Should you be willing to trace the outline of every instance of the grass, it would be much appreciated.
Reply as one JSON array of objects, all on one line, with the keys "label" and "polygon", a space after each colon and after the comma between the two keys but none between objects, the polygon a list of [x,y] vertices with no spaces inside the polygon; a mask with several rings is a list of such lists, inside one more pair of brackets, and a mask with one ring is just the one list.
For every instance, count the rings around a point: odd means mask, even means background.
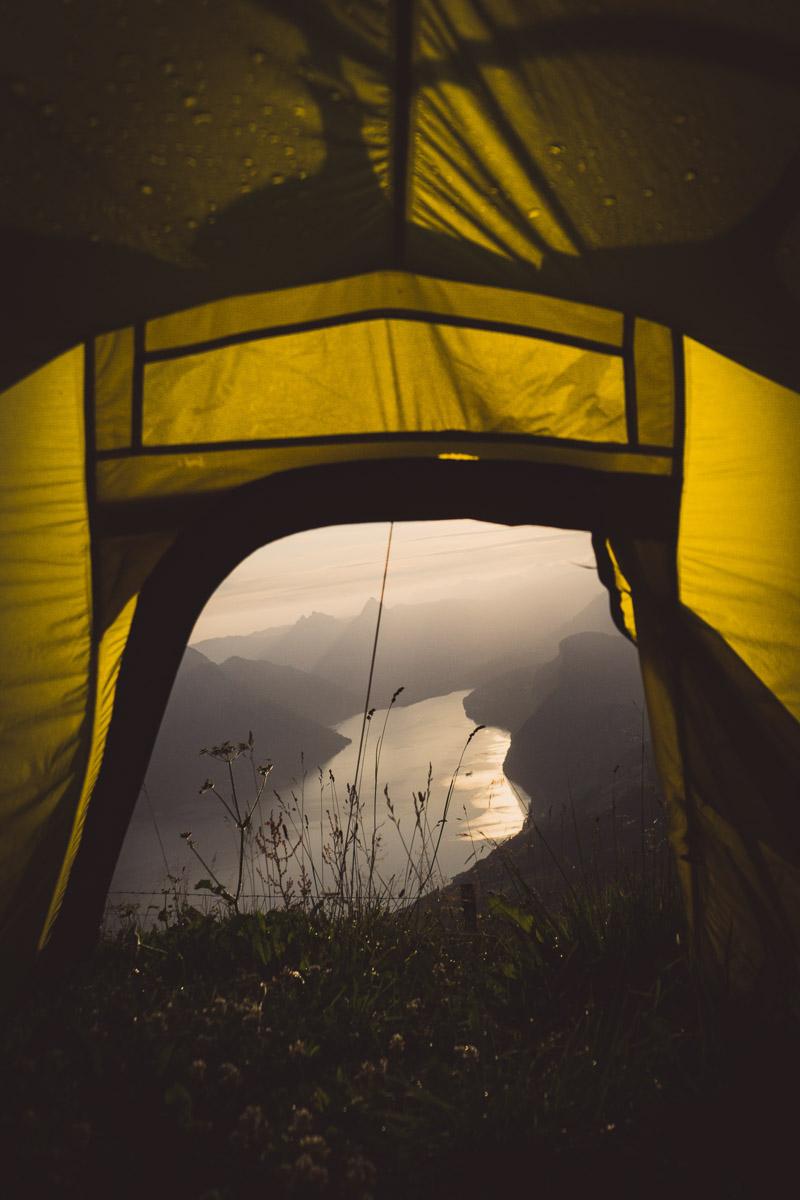
[{"label": "grass", "polygon": [[[451,811],[456,784],[469,744],[485,726],[475,726],[466,738],[437,817],[432,811],[432,768],[429,764],[425,789],[413,793],[411,824],[403,828],[387,784],[381,793],[379,784],[381,754],[391,713],[402,690],[400,686],[392,696],[375,740],[369,782],[363,783],[374,709],[365,710],[354,784],[347,783],[342,797],[332,772],[319,771],[319,835],[311,828],[306,805],[307,773],[301,760],[300,780],[288,795],[269,789],[272,761],[258,763],[251,732],[247,741],[221,743],[201,750],[211,761],[217,777],[208,776],[198,793],[217,804],[235,839],[234,865],[226,871],[217,866],[216,855],[188,830],[180,834],[198,865],[193,886],[185,870],[178,876],[170,873],[154,810],[147,799],[167,874],[161,905],[150,906],[163,924],[177,917],[190,902],[206,913],[213,907],[232,913],[267,911],[276,905],[324,908],[330,916],[352,915],[363,907],[396,911],[417,902],[446,881],[439,864],[438,852]],[[403,867],[387,877],[381,860],[387,827],[392,829],[405,858]],[[118,920],[121,906],[111,907],[110,918]],[[137,915],[136,905],[125,906],[129,916]]]},{"label": "grass", "polygon": [[[472,936],[460,931],[446,911],[398,918],[375,905],[349,920],[293,909],[265,913],[200,915],[191,909],[173,926],[144,935],[133,926],[106,942],[64,995],[39,994],[6,1040],[5,1053],[16,1079],[14,1142],[20,1196],[34,1179],[49,1194],[126,1194],[137,1195],[160,1175],[164,1194],[232,1196],[309,1191],[335,1195],[390,1194],[406,1163],[433,1163],[480,1138],[500,1147],[559,1137],[564,1124],[579,1142],[601,1141],[630,1121],[639,1104],[658,1102],[660,1088],[679,1085],[692,1057],[691,1035],[677,1034],[670,1019],[686,975],[675,949],[676,914],[637,894],[609,891],[603,911],[567,910],[551,927],[541,928],[520,908],[500,899]],[[659,956],[658,989],[648,992],[646,963]]]},{"label": "grass", "polygon": [[[39,982],[0,1038],[4,1080],[0,1116],[5,1193],[15,1198],[164,1196],[180,1200],[253,1200],[257,1197],[483,1197],[521,1182],[537,1196],[754,1196],[781,1194],[776,1174],[794,1143],[780,1089],[797,1078],[797,1021],[789,1012],[748,1008],[698,972],[687,949],[687,932],[663,836],[629,833],[633,853],[620,855],[617,833],[592,824],[597,848],[605,836],[614,854],[583,850],[573,810],[574,854],[563,860],[534,821],[517,857],[502,847],[475,871],[479,890],[437,889],[436,855],[460,763],[438,818],[430,811],[430,784],[414,797],[413,827],[404,834],[409,863],[402,880],[381,878],[377,818],[379,757],[386,724],[377,739],[373,794],[361,800],[361,775],[341,803],[330,780],[327,842],[312,848],[302,794],[265,803],[269,764],[257,766],[251,741],[210,748],[230,784],[205,784],[233,824],[239,851],[231,880],[216,876],[211,853],[193,846],[205,875],[192,896],[177,879],[153,929],[129,909],[62,987]],[[251,797],[233,773],[236,762],[253,779]],[[261,883],[264,895],[247,906],[245,889]],[[395,818],[390,795],[384,794],[388,822]]]},{"label": "grass", "polygon": [[[749,1195],[740,1191],[697,1191],[696,1128],[688,1117],[703,1108],[704,1136],[713,1140],[710,1104],[726,1087],[752,1109],[737,1073],[744,1033],[753,1045],[753,1016],[697,986],[677,898],[640,876],[587,893],[576,885],[558,912],[494,896],[470,933],[447,902],[393,913],[376,901],[347,914],[294,906],[268,912],[237,913],[229,904],[206,916],[189,906],[167,927],[144,933],[134,923],[105,940],[63,991],[38,990],[2,1039],[7,1087],[3,1104],[4,1174],[14,1196],[165,1196],[224,1200],[261,1196],[398,1197],[424,1195],[485,1195],[505,1169],[524,1168],[537,1178],[537,1194],[567,1195],[568,1187],[614,1185],[614,1194],[665,1194],[675,1185],[689,1195]],[[715,1179],[736,1183],[727,1145]]]}]

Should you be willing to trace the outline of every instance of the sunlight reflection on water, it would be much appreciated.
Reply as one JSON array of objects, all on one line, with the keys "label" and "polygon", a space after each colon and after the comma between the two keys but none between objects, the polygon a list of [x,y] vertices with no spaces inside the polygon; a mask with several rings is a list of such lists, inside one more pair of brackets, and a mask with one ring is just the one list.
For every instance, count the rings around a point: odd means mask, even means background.
[{"label": "sunlight reflection on water", "polygon": [[[403,831],[413,823],[411,793],[425,788],[428,762],[432,765],[431,805],[432,821],[441,819],[447,791],[465,743],[475,725],[464,713],[463,700],[469,693],[461,690],[391,711],[379,766],[379,809],[385,810],[382,787],[387,784]],[[498,728],[488,727],[479,731],[469,744],[455,782],[448,819],[439,852],[440,865],[448,876],[463,870],[470,851],[464,847],[464,839],[482,843],[505,839],[521,829],[525,814],[521,803],[527,799],[521,791],[519,801],[501,768],[510,743],[510,734]],[[353,742],[326,765],[338,779],[351,778],[362,718],[350,718],[336,728]],[[387,711],[379,710],[372,719],[362,794],[365,800],[374,795],[374,740],[382,726]],[[384,826],[384,867],[404,865],[405,856],[399,841],[390,837],[393,830]],[[492,847],[480,847],[481,854]]]},{"label": "sunlight reflection on water", "polygon": [[[388,787],[403,838],[409,841],[414,825],[413,795],[426,788],[429,763],[432,769],[428,821],[436,836],[455,768],[474,724],[465,714],[462,700],[469,693],[463,690],[390,710],[376,775],[376,745],[384,724],[387,710],[377,710],[368,727],[361,792],[365,807],[365,833],[371,837],[373,803],[376,807],[381,844],[380,872],[384,879],[403,876],[407,860],[400,836],[389,818],[383,787]],[[527,796],[518,789],[520,800],[501,769],[511,739],[507,731],[488,726],[471,739],[453,788],[449,811],[439,850],[439,864],[446,877],[455,874],[522,827]],[[186,865],[190,891],[203,872],[180,838],[180,830],[189,829],[205,857],[214,856],[217,875],[224,882],[236,872],[235,832],[207,795],[173,813],[159,811],[158,824],[172,872]],[[279,789],[288,803],[292,789],[302,801],[313,855],[317,860],[321,838],[327,838],[333,793],[329,773],[333,773],[340,809],[345,805],[347,782],[353,778],[362,718],[355,715],[336,727],[352,743],[322,765],[323,786],[321,792],[318,769],[308,770],[304,788],[298,778],[292,788]],[[139,804],[111,885],[116,903],[125,899],[125,893],[163,886],[165,869],[149,810]]]}]

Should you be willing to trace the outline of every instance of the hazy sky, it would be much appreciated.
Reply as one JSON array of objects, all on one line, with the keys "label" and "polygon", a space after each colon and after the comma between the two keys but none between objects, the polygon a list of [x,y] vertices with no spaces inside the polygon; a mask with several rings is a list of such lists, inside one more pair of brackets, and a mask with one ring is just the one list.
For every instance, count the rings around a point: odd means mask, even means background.
[{"label": "hazy sky", "polygon": [[[231,573],[212,597],[197,622],[190,640],[251,632],[291,623],[314,610],[341,617],[357,614],[371,596],[379,594],[389,528],[388,524],[364,524],[325,528],[294,535],[260,548]],[[386,595],[387,605],[456,597],[488,595],[499,583],[535,586],[536,578],[555,571],[564,576],[564,587],[578,577],[585,588],[587,566],[595,567],[589,533],[528,526],[504,526],[469,520],[397,523],[394,528]]]}]

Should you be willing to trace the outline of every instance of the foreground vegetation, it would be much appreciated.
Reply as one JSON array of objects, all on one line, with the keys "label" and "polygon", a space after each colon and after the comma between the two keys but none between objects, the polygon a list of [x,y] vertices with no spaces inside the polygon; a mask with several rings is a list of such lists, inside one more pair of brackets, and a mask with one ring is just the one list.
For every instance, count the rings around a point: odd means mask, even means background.
[{"label": "foreground vegetation", "polygon": [[[106,940],[63,990],[38,986],[4,1037],[3,1150],[7,1196],[211,1197],[484,1195],[521,1171],[539,1196],[591,1190],[622,1195],[747,1195],[776,1163],[763,1138],[779,1134],[775,1087],[786,1060],[784,1028],[755,1026],[751,1014],[699,987],[684,947],[683,921],[673,893],[629,877],[597,892],[573,891],[558,916],[541,908],[532,892],[526,905],[495,897],[476,921],[445,902],[392,914],[376,903],[336,917],[300,906],[268,913],[201,913],[184,906],[163,928],[144,933],[132,923]],[[781,1056],[766,1042],[780,1036]]]},{"label": "foreground vegetation", "polygon": [[[0,1038],[3,1194],[18,1197],[169,1197],[173,1200],[247,1200],[264,1197],[481,1197],[522,1185],[535,1196],[759,1196],[783,1193],[776,1183],[791,1151],[794,1105],[783,1098],[797,1077],[796,1022],[786,996],[769,1009],[737,1002],[694,970],[661,822],[647,819],[641,797],[639,831],[612,805],[611,853],[603,857],[600,817],[583,849],[574,812],[575,860],[561,860],[543,831],[532,821],[517,854],[502,848],[472,871],[477,885],[437,889],[437,854],[463,754],[438,817],[430,812],[431,784],[414,796],[413,825],[403,835],[409,866],[400,878],[381,877],[377,781],[366,801],[360,771],[339,802],[331,776],[328,794],[329,839],[315,862],[302,795],[267,800],[271,763],[257,765],[251,739],[206,750],[223,774],[200,789],[223,808],[237,835],[238,857],[230,879],[217,874],[212,853],[184,832],[203,879],[171,878],[153,927],[124,910],[89,962],[75,965],[69,981],[35,983]],[[401,830],[388,790],[383,794],[389,821]]]}]

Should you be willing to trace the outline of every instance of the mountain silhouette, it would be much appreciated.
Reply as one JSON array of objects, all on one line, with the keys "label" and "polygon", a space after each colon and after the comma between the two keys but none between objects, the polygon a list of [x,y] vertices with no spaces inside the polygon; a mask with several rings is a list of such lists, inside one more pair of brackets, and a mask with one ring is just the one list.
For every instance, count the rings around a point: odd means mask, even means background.
[{"label": "mountain silhouette", "polygon": [[240,656],[251,659],[257,659],[269,654],[271,648],[279,642],[292,628],[291,624],[240,635],[226,635],[207,639],[194,643],[192,648],[211,661],[220,664],[231,657]]},{"label": "mountain silhouette", "polygon": [[643,748],[647,788],[652,788],[654,779],[637,650],[620,636],[586,632],[562,639],[557,656],[533,674],[528,695],[533,709],[514,732],[503,769],[532,797],[534,815],[543,816],[552,808],[573,807],[581,814],[603,807],[612,786],[622,786],[624,781],[641,780]]},{"label": "mountain silhouette", "polygon": [[[464,708],[469,717],[479,723],[499,726],[514,734],[553,687],[560,667],[558,658],[550,661],[552,642],[548,649],[541,648],[525,653],[517,652],[486,664],[485,679],[464,699]],[[556,644],[575,633],[594,632],[602,633],[622,642],[610,616],[607,594],[603,593],[595,598],[559,629]]]},{"label": "mountain silhouette", "polygon": [[[278,679],[279,675],[258,663],[242,665],[241,659],[230,668],[213,663],[195,649],[187,648],[177,676],[148,769],[145,783],[157,809],[193,803],[205,778],[223,778],[227,769],[211,757],[200,758],[200,750],[227,741],[245,741],[252,730],[258,763],[270,757],[275,764],[270,786],[287,782],[301,773],[301,753],[306,767],[311,771],[348,744],[348,739],[324,725],[283,705]],[[319,707],[336,702],[332,694],[322,692]],[[347,707],[343,698],[338,699],[339,708]],[[294,678],[294,696],[300,686]],[[251,788],[252,778],[244,783]],[[236,768],[241,773],[242,762]]]},{"label": "mountain silhouette", "polygon": [[[596,575],[579,571],[565,594],[563,574],[543,572],[534,586],[513,579],[498,581],[496,594],[396,604],[387,603],[383,610],[371,701],[377,708],[387,703],[398,687],[405,688],[397,703],[406,704],[478,685],[519,665],[522,657],[535,653],[543,659],[568,620],[575,619],[581,628],[602,628],[612,632],[605,596],[589,611],[598,589]],[[377,621],[378,601],[372,596],[354,617],[334,617],[317,611],[300,618],[294,625],[196,642],[193,647],[221,665],[231,657],[268,661],[309,672],[360,696],[363,705]]]},{"label": "mountain silhouette", "polygon": [[325,726],[332,726],[363,710],[363,696],[323,677],[282,663],[276,663],[266,659],[254,660],[236,656],[225,660],[220,667],[227,679],[242,689],[243,694],[274,697],[282,707],[302,717]]}]

